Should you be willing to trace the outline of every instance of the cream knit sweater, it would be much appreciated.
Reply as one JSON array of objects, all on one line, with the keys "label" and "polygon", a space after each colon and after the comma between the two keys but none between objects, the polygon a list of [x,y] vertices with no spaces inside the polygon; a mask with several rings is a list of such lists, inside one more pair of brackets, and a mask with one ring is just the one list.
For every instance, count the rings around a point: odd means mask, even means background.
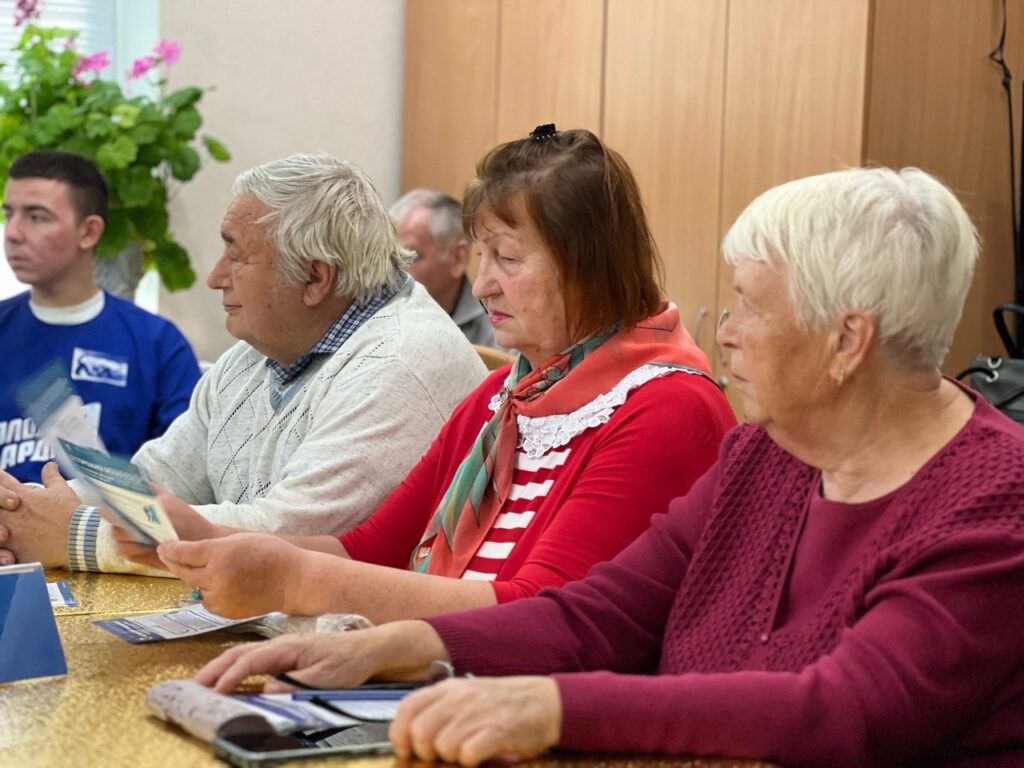
[{"label": "cream knit sweater", "polygon": [[[374,512],[425,451],[456,404],[482,380],[486,372],[477,355],[456,326],[419,284],[410,281],[388,304],[365,322],[339,350],[302,373],[275,412],[270,398],[271,373],[265,365],[265,357],[244,342],[236,343],[199,381],[188,410],[175,420],[164,436],[146,443],[133,458],[151,482],[164,487],[190,504],[211,521],[252,530],[293,534],[338,534],[353,527]],[[98,523],[93,512],[77,512],[69,537],[70,560],[104,571],[135,572],[141,568],[117,556],[107,522]]]}]

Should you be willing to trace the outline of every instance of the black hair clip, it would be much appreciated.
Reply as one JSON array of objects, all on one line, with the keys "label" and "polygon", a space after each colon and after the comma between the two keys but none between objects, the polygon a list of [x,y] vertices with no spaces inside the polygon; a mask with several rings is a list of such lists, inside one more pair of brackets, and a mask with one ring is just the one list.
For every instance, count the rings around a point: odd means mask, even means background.
[{"label": "black hair clip", "polygon": [[555,137],[558,132],[555,123],[549,123],[540,125],[533,129],[529,135],[534,141],[543,141]]}]

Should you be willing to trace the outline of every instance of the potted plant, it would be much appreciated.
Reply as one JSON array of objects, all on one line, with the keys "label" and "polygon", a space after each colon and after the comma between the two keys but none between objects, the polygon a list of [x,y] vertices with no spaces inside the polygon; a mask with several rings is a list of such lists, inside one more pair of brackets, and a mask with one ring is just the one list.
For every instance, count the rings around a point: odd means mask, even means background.
[{"label": "potted plant", "polygon": [[[111,64],[105,52],[85,56],[74,49],[75,31],[28,24],[15,48],[13,67],[18,77],[14,86],[0,82],[0,190],[6,185],[9,164],[20,154],[37,149],[55,149],[78,153],[94,160],[107,180],[110,195],[107,225],[97,250],[98,261],[112,259],[133,246],[143,268],[155,267],[168,290],[188,288],[196,280],[187,253],[169,231],[167,204],[175,183],[189,181],[200,168],[200,143],[215,161],[229,160],[228,150],[212,136],[197,134],[203,122],[197,107],[204,91],[197,87],[182,88],[157,98],[126,94],[117,83],[97,75]],[[157,86],[164,87],[166,68],[176,62],[181,50],[171,41],[161,41],[150,55],[135,60],[128,78],[158,74]]]}]

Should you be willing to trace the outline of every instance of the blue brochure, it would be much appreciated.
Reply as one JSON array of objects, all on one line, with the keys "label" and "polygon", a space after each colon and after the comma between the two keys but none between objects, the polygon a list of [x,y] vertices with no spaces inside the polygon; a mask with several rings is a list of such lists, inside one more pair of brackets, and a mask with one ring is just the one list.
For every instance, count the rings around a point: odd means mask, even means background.
[{"label": "blue brochure", "polygon": [[0,567],[0,683],[45,676],[67,674],[67,668],[50,601],[42,567],[38,562]]}]

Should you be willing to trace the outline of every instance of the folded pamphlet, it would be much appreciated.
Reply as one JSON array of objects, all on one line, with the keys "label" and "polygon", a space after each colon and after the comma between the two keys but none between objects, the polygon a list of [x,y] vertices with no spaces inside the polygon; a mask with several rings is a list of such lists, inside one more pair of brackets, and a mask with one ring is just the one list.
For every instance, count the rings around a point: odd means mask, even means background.
[{"label": "folded pamphlet", "polygon": [[156,685],[147,692],[146,701],[151,713],[165,721],[174,723],[190,734],[205,741],[233,736],[266,733],[288,734],[296,732],[349,727],[366,721],[385,722],[393,719],[400,697],[395,695],[392,701],[320,701],[315,698],[295,698],[289,693],[275,694],[223,695],[192,681],[182,680],[169,680]]},{"label": "folded pamphlet", "polygon": [[195,636],[230,627],[234,627],[263,618],[259,616],[240,619],[227,619],[209,611],[199,602],[181,608],[129,617],[99,620],[92,622],[99,627],[130,643],[136,644],[178,639]]},{"label": "folded pamphlet", "polygon": [[64,472],[82,483],[84,496],[101,501],[119,526],[125,529],[139,543],[152,547],[161,542],[178,538],[173,526],[137,466],[125,459],[108,454],[82,401],[74,392],[63,365],[56,361],[18,387],[17,399],[24,413],[37,424],[40,436],[52,446],[56,457]]},{"label": "folded pamphlet", "polygon": [[51,606],[54,607],[73,607],[77,606],[77,602],[73,595],[69,586],[66,581],[59,581],[57,582],[48,582],[46,585]]},{"label": "folded pamphlet", "polygon": [[141,544],[154,547],[160,542],[178,539],[175,529],[136,465],[125,459],[107,454],[103,451],[76,444],[59,438],[58,444],[70,464],[72,474],[91,488],[100,498],[119,526],[126,530]]}]

